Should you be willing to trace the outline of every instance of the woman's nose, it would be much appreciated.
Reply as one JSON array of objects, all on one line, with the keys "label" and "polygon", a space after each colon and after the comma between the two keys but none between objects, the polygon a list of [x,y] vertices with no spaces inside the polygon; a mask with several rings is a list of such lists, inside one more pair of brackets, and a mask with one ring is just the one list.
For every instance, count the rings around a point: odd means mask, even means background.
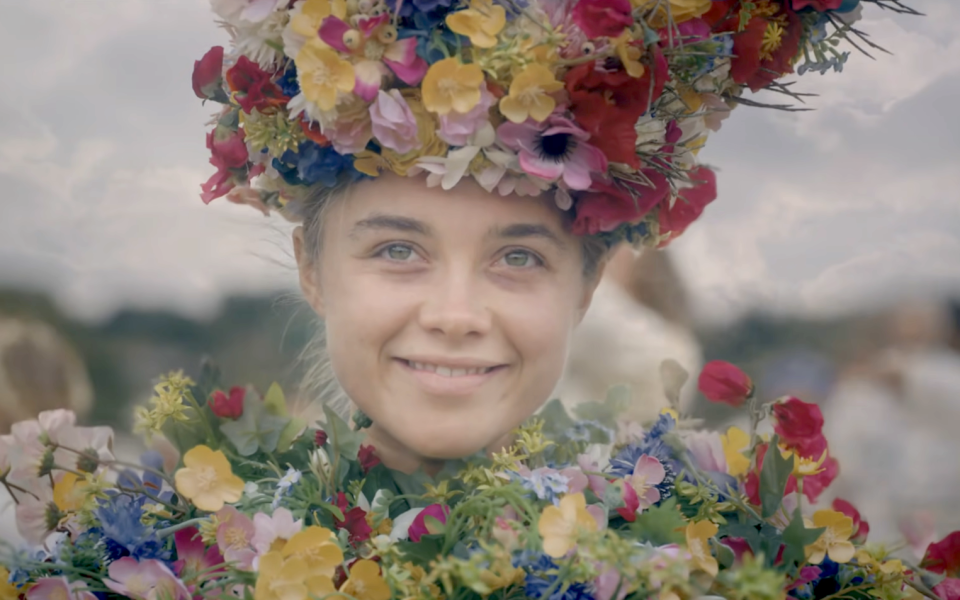
[{"label": "woman's nose", "polygon": [[489,332],[492,326],[492,315],[484,299],[480,283],[476,281],[476,275],[466,269],[455,270],[449,269],[437,274],[436,283],[429,291],[421,307],[419,318],[421,326],[428,331],[455,338],[461,338],[473,335],[480,336]]}]

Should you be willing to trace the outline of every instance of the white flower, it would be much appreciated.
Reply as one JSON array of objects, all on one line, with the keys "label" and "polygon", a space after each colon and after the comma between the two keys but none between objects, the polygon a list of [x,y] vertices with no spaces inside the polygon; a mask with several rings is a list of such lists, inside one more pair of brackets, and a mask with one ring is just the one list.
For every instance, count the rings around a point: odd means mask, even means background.
[{"label": "white flower", "polygon": [[493,144],[496,138],[495,130],[490,123],[486,122],[473,134],[468,138],[468,145],[449,152],[446,157],[427,156],[420,159],[418,166],[430,173],[427,178],[427,186],[432,187],[439,185],[445,190],[450,190],[457,184],[466,173],[475,157],[479,154],[482,149]]},{"label": "white flower", "polygon": [[635,126],[637,137],[636,145],[638,150],[644,152],[653,153],[659,150],[666,142],[665,138],[666,132],[666,124],[662,119],[650,117],[649,114],[642,116]]},{"label": "white flower", "polygon": [[254,515],[253,521],[255,529],[251,542],[258,555],[262,556],[271,550],[272,545],[278,540],[288,540],[301,530],[303,526],[303,520],[294,520],[292,514],[288,509],[281,507],[274,510],[272,515],[261,513]]},{"label": "white flower", "polygon": [[311,472],[315,474],[318,478],[322,480],[326,479],[326,475],[330,469],[330,461],[329,457],[323,448],[317,448],[309,454],[309,463]]},{"label": "white flower", "polygon": [[730,73],[732,62],[730,58],[724,57],[716,60],[712,70],[698,77],[693,83],[694,89],[699,92],[707,92],[722,93],[732,82]]},{"label": "white flower", "polygon": [[284,495],[289,494],[293,485],[299,482],[302,476],[301,472],[291,467],[287,471],[280,479],[277,485],[272,504],[271,505],[274,510],[277,510]]},{"label": "white flower", "polygon": [[210,0],[211,7],[214,13],[227,22],[233,25],[237,25],[243,22],[252,23],[259,23],[263,21],[285,5],[284,0]]},{"label": "white flower", "polygon": [[266,70],[273,70],[284,56],[282,50],[282,35],[288,20],[288,13],[284,11],[272,13],[262,21],[254,23],[243,21],[233,26],[231,32],[236,50],[255,62],[262,68]]}]

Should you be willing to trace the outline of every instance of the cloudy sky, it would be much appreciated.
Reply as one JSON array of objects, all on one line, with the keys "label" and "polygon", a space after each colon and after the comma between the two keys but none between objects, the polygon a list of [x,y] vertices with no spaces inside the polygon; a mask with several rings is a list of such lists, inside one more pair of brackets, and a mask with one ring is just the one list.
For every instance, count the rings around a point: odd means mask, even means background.
[{"label": "cloudy sky", "polygon": [[[283,223],[222,201],[205,206],[198,199],[199,184],[211,174],[203,138],[209,113],[191,93],[192,63],[212,45],[226,43],[225,35],[215,27],[206,0],[0,0],[0,259],[0,287],[20,286],[51,291],[66,310],[83,319],[101,320],[121,306],[174,309],[193,316],[211,315],[225,294],[279,290],[294,285]],[[900,293],[960,292],[960,4],[956,0],[912,0],[929,18],[902,17],[878,10],[869,11],[860,26],[896,55],[873,60],[854,54],[843,74],[807,75],[797,85],[821,95],[810,102],[818,111],[797,115],[740,107],[700,156],[721,171],[719,199],[672,249],[705,318],[723,319],[758,304],[777,312],[817,314],[846,310]]]}]

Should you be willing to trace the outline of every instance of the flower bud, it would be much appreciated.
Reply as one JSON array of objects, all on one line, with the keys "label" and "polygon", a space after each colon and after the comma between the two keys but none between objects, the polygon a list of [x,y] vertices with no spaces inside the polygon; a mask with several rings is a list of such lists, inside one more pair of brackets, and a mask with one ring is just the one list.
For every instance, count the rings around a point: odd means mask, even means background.
[{"label": "flower bud", "polygon": [[314,441],[316,446],[319,447],[323,446],[327,441],[328,435],[323,429],[319,429],[315,431]]},{"label": "flower bud", "polygon": [[705,365],[698,380],[698,388],[707,399],[713,402],[723,403],[735,407],[739,407],[752,395],[754,387],[750,378],[742,371],[733,364],[722,361],[711,361]]},{"label": "flower bud", "polygon": [[222,74],[224,51],[223,46],[214,46],[200,60],[195,62],[192,78],[193,90],[198,97],[204,100],[208,99],[220,101],[226,96],[222,89]]}]

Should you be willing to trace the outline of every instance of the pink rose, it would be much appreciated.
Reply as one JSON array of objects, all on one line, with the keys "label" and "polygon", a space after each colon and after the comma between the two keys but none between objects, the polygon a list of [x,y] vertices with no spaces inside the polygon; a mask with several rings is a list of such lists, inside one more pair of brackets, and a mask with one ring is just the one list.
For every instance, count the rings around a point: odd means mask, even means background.
[{"label": "pink rose", "polygon": [[481,98],[477,105],[467,113],[463,114],[453,111],[439,117],[440,126],[437,135],[444,141],[453,146],[463,146],[468,145],[470,136],[480,129],[485,123],[489,122],[489,110],[496,102],[496,98],[488,90],[484,82],[481,86]]},{"label": "pink rose", "polygon": [[373,134],[382,146],[395,151],[400,154],[405,154],[421,146],[418,137],[418,128],[416,118],[406,101],[398,90],[393,89],[388,92],[379,89],[376,99],[369,109]]}]

